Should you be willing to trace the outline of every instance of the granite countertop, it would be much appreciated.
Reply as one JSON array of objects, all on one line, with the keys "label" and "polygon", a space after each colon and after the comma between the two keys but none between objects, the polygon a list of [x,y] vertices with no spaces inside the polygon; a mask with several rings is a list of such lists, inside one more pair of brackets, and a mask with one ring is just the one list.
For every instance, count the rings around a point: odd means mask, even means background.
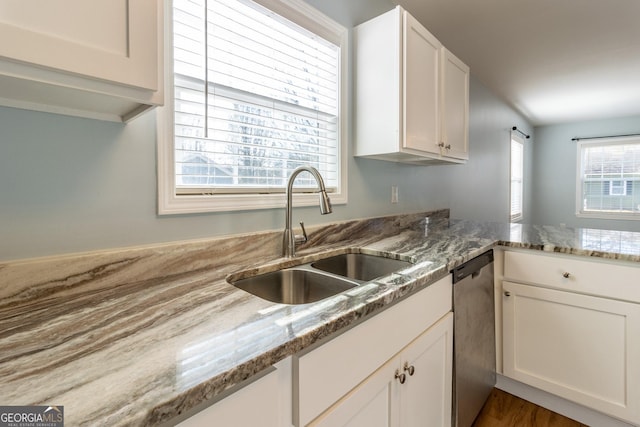
[{"label": "granite countertop", "polygon": [[[158,425],[240,383],[281,360],[374,313],[449,274],[454,267],[498,245],[640,262],[640,233],[447,220],[440,215],[416,214],[342,223],[316,229],[296,260],[276,258],[279,234],[269,233],[178,245],[0,264],[0,405],[64,405],[66,425]],[[316,303],[292,306],[270,303],[227,284],[225,276],[242,270],[254,273],[346,252],[362,252],[411,259],[412,267]]]}]

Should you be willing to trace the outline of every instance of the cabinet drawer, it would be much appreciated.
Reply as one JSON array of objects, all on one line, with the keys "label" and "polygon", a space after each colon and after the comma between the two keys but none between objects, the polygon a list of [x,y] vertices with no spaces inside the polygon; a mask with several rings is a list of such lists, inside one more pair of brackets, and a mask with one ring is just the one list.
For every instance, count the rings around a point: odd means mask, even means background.
[{"label": "cabinet drawer", "polygon": [[452,299],[451,276],[449,275],[405,300],[395,305],[308,353],[293,359],[294,388],[294,417],[296,426],[304,426],[355,387],[433,324],[451,310]]},{"label": "cabinet drawer", "polygon": [[537,284],[552,288],[634,302],[640,302],[640,265],[604,262],[600,259],[574,257],[556,254],[551,255],[509,251],[505,251],[504,274],[505,279],[524,283]]}]

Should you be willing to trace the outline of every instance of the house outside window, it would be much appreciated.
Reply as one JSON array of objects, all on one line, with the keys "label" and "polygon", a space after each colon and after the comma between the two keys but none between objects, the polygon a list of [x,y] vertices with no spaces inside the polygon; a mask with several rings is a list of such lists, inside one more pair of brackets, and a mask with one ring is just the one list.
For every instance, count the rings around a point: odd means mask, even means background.
[{"label": "house outside window", "polygon": [[577,191],[577,216],[616,219],[640,219],[640,138],[617,138],[592,141],[579,141],[577,149],[578,164]]},{"label": "house outside window", "polygon": [[[171,72],[167,77],[166,103],[159,124],[158,158],[159,162],[159,213],[176,213],[237,210],[282,207],[287,180],[293,170],[302,165],[313,166],[320,171],[334,204],[346,202],[346,84],[347,30],[300,0],[173,0],[169,22],[172,29],[166,63]],[[301,174],[294,185],[296,205],[316,204],[315,181],[307,174]]]},{"label": "house outside window", "polygon": [[612,196],[626,196],[627,184],[633,184],[633,181],[629,180],[612,180],[608,182],[608,194]]}]

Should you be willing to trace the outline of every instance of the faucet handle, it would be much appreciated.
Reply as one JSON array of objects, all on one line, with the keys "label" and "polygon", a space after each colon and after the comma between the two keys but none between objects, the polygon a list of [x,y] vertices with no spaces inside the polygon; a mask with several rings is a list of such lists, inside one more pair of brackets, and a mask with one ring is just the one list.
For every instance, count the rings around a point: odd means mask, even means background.
[{"label": "faucet handle", "polygon": [[308,241],[308,237],[305,229],[303,221],[301,221],[300,224],[302,231],[303,235],[302,236],[298,235],[295,235],[295,242],[299,244],[302,243],[304,243]]}]

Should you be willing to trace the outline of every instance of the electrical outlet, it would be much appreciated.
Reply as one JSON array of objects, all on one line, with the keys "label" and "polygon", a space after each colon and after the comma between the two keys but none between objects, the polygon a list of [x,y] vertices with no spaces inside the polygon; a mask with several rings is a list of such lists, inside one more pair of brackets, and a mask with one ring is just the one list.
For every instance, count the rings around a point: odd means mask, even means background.
[{"label": "electrical outlet", "polygon": [[398,187],[397,185],[393,185],[391,188],[391,203],[396,204],[394,203],[398,203]]}]

